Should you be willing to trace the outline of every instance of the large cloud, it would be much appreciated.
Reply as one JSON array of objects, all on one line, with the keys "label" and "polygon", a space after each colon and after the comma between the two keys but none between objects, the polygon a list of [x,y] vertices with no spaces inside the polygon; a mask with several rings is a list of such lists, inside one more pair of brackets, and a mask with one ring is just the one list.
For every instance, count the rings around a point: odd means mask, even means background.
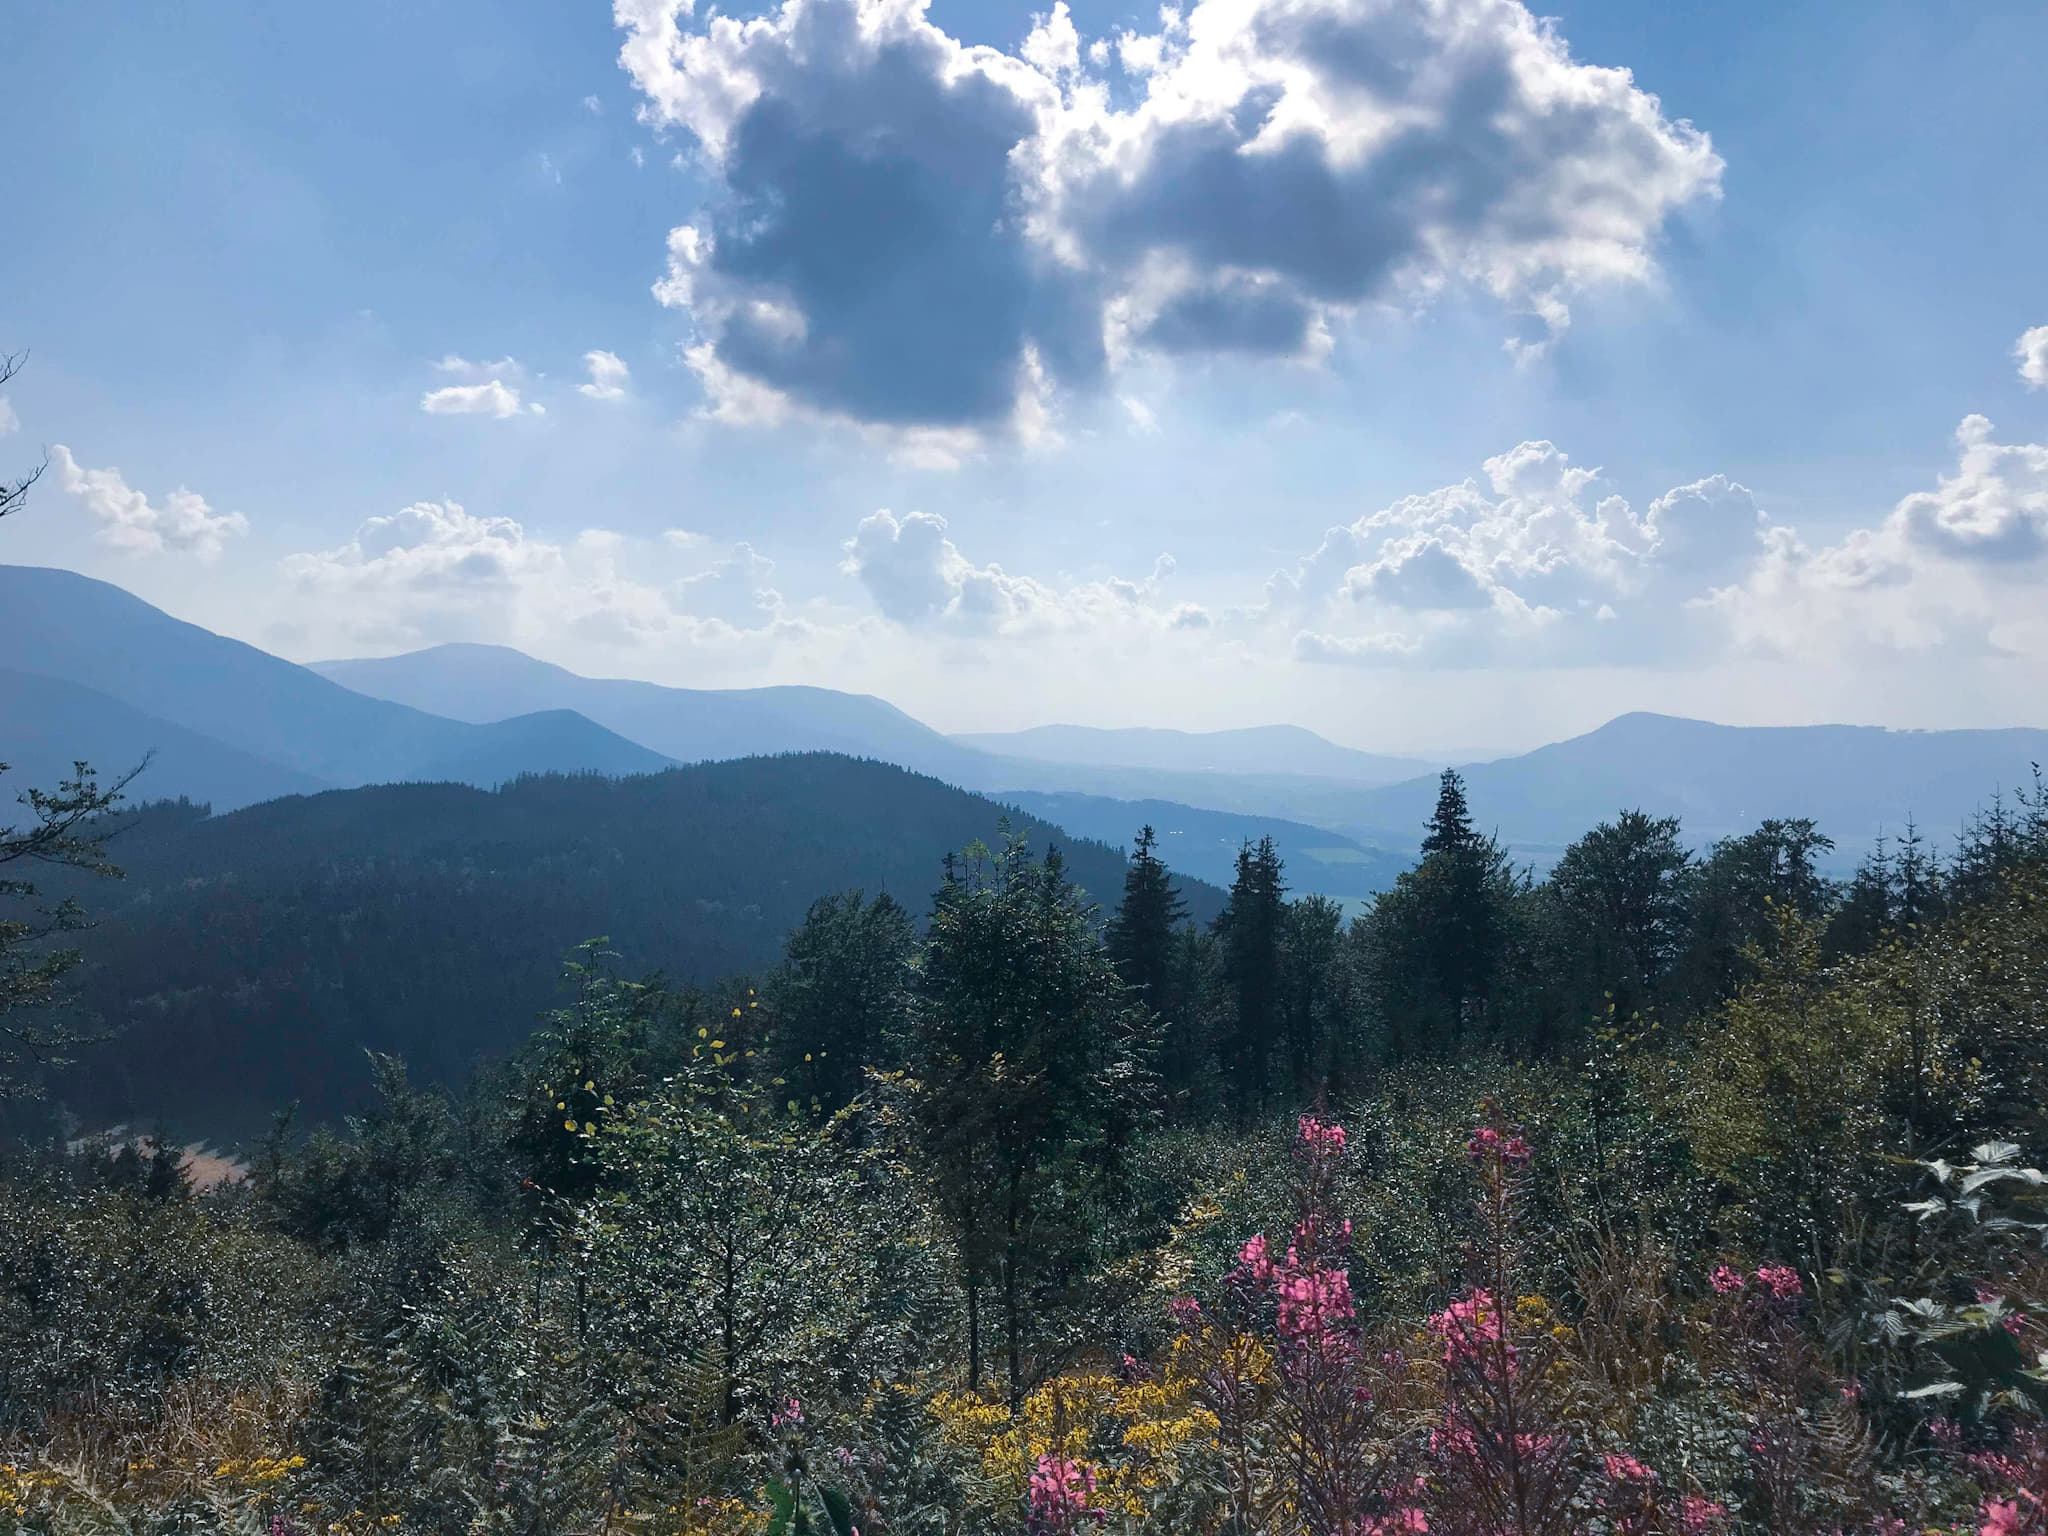
[{"label": "large cloud", "polygon": [[191,553],[203,561],[218,559],[228,539],[246,534],[249,523],[239,512],[216,513],[198,493],[182,488],[170,492],[160,504],[151,503],[143,492],[130,488],[117,468],[85,469],[78,464],[66,446],[58,444],[50,451],[59,487],[76,498],[101,525],[96,541],[134,557],[173,551]]},{"label": "large cloud", "polygon": [[861,520],[853,537],[843,544],[842,571],[857,578],[885,619],[910,629],[931,628],[962,636],[1040,637],[1055,632],[1071,634],[1115,629],[1148,632],[1201,629],[1210,621],[1207,612],[1192,603],[1167,606],[1160,601],[1161,589],[1176,567],[1171,555],[1161,555],[1146,580],[1106,579],[1055,586],[1030,577],[1008,574],[997,564],[978,565],[963,555],[948,535],[946,519],[916,511],[899,518],[885,508]]},{"label": "large cloud", "polygon": [[2014,355],[2021,378],[2032,389],[2048,388],[2048,324],[2031,328],[2022,334],[2014,348]]},{"label": "large cloud", "polygon": [[1752,570],[1769,548],[1769,527],[1748,489],[1717,475],[1668,491],[1638,518],[1620,495],[1598,496],[1600,471],[1578,467],[1552,442],[1526,442],[1484,462],[1485,485],[1472,480],[1409,497],[1330,531],[1308,559],[1268,581],[1262,620],[1300,626],[1292,648],[1300,659],[1364,664],[1525,665],[1673,659],[1703,638],[1684,604]]},{"label": "large cloud", "polygon": [[790,405],[881,426],[985,431],[1038,408],[1046,384],[1086,384],[1133,352],[1310,355],[1328,346],[1333,321],[1370,302],[1415,302],[1450,284],[1473,285],[1562,326],[1569,292],[1589,282],[1644,279],[1658,231],[1675,206],[1715,190],[1721,165],[1702,134],[1668,120],[1625,71],[1585,66],[1517,0],[1201,0],[1187,15],[1166,11],[1159,32],[1084,50],[1061,4],[1015,56],[960,43],[927,21],[921,0],[794,0],[750,22],[712,13],[696,24],[688,0],[617,0],[625,65],[647,98],[644,116],[694,134],[722,195],[671,237],[663,299],[690,309],[702,339],[691,355],[723,415],[741,390],[755,419]]},{"label": "large cloud", "polygon": [[423,502],[365,520],[350,541],[331,549],[288,556],[282,565],[309,622],[328,625],[350,644],[391,647],[465,638],[534,644],[562,631],[602,646],[631,647],[671,640],[705,641],[772,626],[782,620],[782,599],[765,585],[769,565],[744,545],[705,564],[704,540],[683,536],[647,544],[603,529],[586,529],[564,543],[534,537],[511,518],[474,515],[455,502]]},{"label": "large cloud", "polygon": [[1956,473],[1940,477],[1935,489],[1906,495],[1884,520],[1812,549],[1789,527],[1769,530],[1767,557],[1746,579],[1717,590],[1702,604],[1726,619],[1737,643],[1767,654],[1805,659],[1938,654],[2048,657],[2048,444],[2000,444],[1988,419],[1972,414],[1958,426]]}]

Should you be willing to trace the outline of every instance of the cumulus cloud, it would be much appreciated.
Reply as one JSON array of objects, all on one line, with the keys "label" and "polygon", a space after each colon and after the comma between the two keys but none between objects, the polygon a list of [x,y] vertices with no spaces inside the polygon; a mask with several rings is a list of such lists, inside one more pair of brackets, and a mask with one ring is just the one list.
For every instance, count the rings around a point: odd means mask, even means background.
[{"label": "cumulus cloud", "polygon": [[1721,164],[1703,134],[1670,119],[1624,70],[1587,66],[1516,0],[1201,0],[1185,13],[1167,9],[1157,32],[1083,44],[1062,2],[1014,54],[963,44],[929,22],[921,0],[793,0],[751,21],[695,8],[686,0],[617,0],[624,65],[645,97],[643,119],[692,133],[722,195],[671,237],[661,298],[689,310],[701,337],[692,359],[725,420],[736,380],[790,407],[892,428],[1011,430],[1039,380],[1085,387],[1138,353],[1312,357],[1329,348],[1335,324],[1367,304],[1419,302],[1450,285],[1476,288],[1561,330],[1573,289],[1648,276],[1658,233],[1675,208],[1716,191]]},{"label": "cumulus cloud", "polygon": [[1948,555],[1972,561],[2000,564],[2033,562],[2041,555],[2048,526],[2048,448],[2040,445],[2001,445],[1993,440],[1993,424],[1982,415],[1971,414],[1960,423],[1955,435],[1959,451],[1958,472],[1942,478],[1936,490],[1907,496],[1894,514],[1915,542]]},{"label": "cumulus cloud", "polygon": [[13,434],[19,430],[19,419],[7,396],[0,394],[0,437],[5,437]]},{"label": "cumulus cloud", "polygon": [[633,647],[672,641],[697,642],[770,627],[785,621],[780,596],[765,586],[770,564],[744,545],[718,555],[702,537],[686,534],[642,542],[605,529],[586,529],[562,542],[536,537],[513,518],[475,515],[456,502],[430,500],[366,519],[350,540],[334,548],[289,555],[282,567],[306,615],[324,618],[352,643],[389,646],[468,638],[532,644],[563,632],[606,647]]},{"label": "cumulus cloud", "polygon": [[1807,658],[1940,653],[1953,656],[2026,655],[2048,660],[2048,619],[2040,596],[2048,546],[2048,444],[2000,444],[1988,419],[1971,414],[1956,429],[1957,467],[1931,490],[1909,493],[1880,523],[1855,529],[1831,543],[1812,548],[1790,527],[1768,530],[1766,559],[1744,580],[1713,591],[1700,605],[1725,619],[1736,643],[1767,654]]},{"label": "cumulus cloud", "polygon": [[1158,632],[1207,628],[1210,615],[1196,604],[1165,605],[1161,592],[1176,569],[1172,555],[1161,555],[1144,581],[1110,578],[1055,585],[1027,576],[1009,574],[998,564],[977,565],[954,545],[945,518],[916,511],[900,517],[885,508],[861,520],[853,536],[843,544],[842,572],[857,578],[884,618],[906,628],[940,630],[958,636],[1023,637],[1118,630]]},{"label": "cumulus cloud", "polygon": [[474,381],[425,391],[420,406],[426,413],[441,415],[485,415],[501,420],[524,414],[545,415],[545,408],[538,403],[523,403],[521,394],[524,372],[510,357],[494,363],[473,363],[451,354],[434,365],[438,371]]},{"label": "cumulus cloud", "polygon": [[616,401],[625,397],[625,387],[630,378],[630,370],[627,364],[615,354],[604,350],[594,350],[584,354],[584,362],[589,375],[589,381],[577,387],[580,394],[597,401]]},{"label": "cumulus cloud", "polygon": [[2032,389],[2048,387],[2048,325],[2032,327],[2022,334],[2015,346],[2014,354],[2022,380]]},{"label": "cumulus cloud", "polygon": [[190,553],[205,562],[219,558],[227,539],[245,534],[249,526],[242,513],[215,513],[202,496],[182,487],[168,494],[160,505],[150,502],[145,494],[128,486],[118,468],[88,469],[80,466],[66,446],[59,444],[50,451],[60,489],[75,497],[101,525],[94,538],[102,544],[135,557],[172,551]]},{"label": "cumulus cloud", "polygon": [[1484,477],[1405,498],[1327,533],[1313,554],[1267,582],[1262,618],[1299,626],[1292,652],[1302,660],[1359,664],[1564,664],[1672,658],[1705,638],[1685,603],[1750,572],[1770,549],[1771,526],[1748,489],[1719,475],[1676,488],[1653,500],[1640,518],[1620,495],[1600,495],[1601,471],[1575,465],[1556,444],[1533,440],[1484,461]]}]

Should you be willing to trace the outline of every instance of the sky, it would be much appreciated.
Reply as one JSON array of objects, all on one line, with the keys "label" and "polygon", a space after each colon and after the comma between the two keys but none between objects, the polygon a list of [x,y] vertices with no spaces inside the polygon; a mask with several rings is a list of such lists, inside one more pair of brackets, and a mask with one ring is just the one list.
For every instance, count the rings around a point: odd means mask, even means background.
[{"label": "sky", "polygon": [[1525,748],[1642,708],[1748,724],[2040,725],[2048,677],[2048,11],[2035,0],[1784,0],[1668,6],[1577,0],[1541,14],[1509,0],[1201,0],[1183,10],[971,0],[790,0],[778,8],[369,0],[347,7],[27,0],[0,19],[9,82],[0,97],[0,350],[28,355],[0,401],[0,479],[49,463],[25,511],[0,526],[0,560],[82,570],[193,621],[301,661],[491,640],[594,674],[714,687],[800,682],[880,694],[944,730],[999,730],[1060,721],[1210,728],[1288,722],[1385,752]]}]

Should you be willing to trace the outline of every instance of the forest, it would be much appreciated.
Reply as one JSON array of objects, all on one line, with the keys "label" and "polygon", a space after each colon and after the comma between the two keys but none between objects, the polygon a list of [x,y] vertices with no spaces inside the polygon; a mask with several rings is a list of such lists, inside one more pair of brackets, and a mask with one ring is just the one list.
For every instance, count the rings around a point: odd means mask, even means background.
[{"label": "forest", "polygon": [[[1821,877],[1822,829],[1783,819],[1692,852],[1678,823],[1629,810],[1586,832],[1542,879],[1513,865],[1447,772],[1416,864],[1353,922],[1326,898],[1294,895],[1271,844],[1245,846],[1221,909],[1194,919],[1147,829],[1099,907],[1035,827],[968,842],[929,868],[931,893],[821,891],[764,965],[703,986],[633,969],[605,937],[569,949],[560,1003],[527,1040],[454,1083],[378,1051],[351,1067],[374,1091],[364,1111],[332,1123],[281,1104],[238,1179],[202,1182],[162,1138],[67,1139],[22,1109],[0,1189],[0,1531],[477,1532],[1050,1536],[1078,1532],[1315,1536],[2048,1531],[2047,1217],[2048,805],[2038,789],[1992,806],[1939,854],[1910,831],[1841,883]],[[84,900],[112,858],[113,790],[82,774],[0,839],[10,915],[0,1005],[15,1091],[35,1086],[39,1059],[94,1050],[52,1007],[92,963]]]}]

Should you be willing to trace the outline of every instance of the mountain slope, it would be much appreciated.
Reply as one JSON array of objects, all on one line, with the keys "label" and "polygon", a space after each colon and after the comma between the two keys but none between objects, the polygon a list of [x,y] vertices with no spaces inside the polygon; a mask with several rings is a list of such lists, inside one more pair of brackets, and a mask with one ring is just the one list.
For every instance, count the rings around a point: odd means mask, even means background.
[{"label": "mountain slope", "polygon": [[1244,843],[1270,836],[1286,865],[1288,889],[1297,894],[1318,894],[1355,901],[1390,887],[1410,859],[1323,829],[1286,820],[1198,809],[1161,800],[1126,800],[1077,794],[1012,791],[993,796],[1077,837],[1090,838],[1126,851],[1140,826],[1151,825],[1158,837],[1158,855],[1173,869],[1226,889],[1234,878],[1237,853]]},{"label": "mountain slope", "polygon": [[[1679,816],[1692,846],[1751,829],[1769,817],[1812,817],[1838,844],[1835,867],[1853,863],[1881,834],[1896,835],[1911,816],[1925,835],[1946,842],[1995,789],[2030,784],[2033,763],[2048,763],[2048,731],[2028,729],[1909,732],[1857,726],[1734,727],[1647,713],[1631,713],[1583,735],[1515,757],[1463,769],[1474,819],[1540,862],[1622,808]],[[1436,798],[1436,780],[1427,777],[1364,793],[1340,829],[1359,834],[1418,838]]]},{"label": "mountain slope", "polygon": [[1004,758],[1102,768],[1301,776],[1352,781],[1369,785],[1393,784],[1427,771],[1430,764],[1411,758],[1383,756],[1342,747],[1304,728],[1286,725],[1203,732],[1148,728],[1107,729],[1066,725],[1048,725],[1015,732],[954,734],[952,741]]},{"label": "mountain slope", "polygon": [[227,810],[284,795],[313,793],[331,786],[318,779],[218,742],[91,690],[59,680],[0,669],[0,759],[9,765],[9,778],[0,790],[5,799],[30,786],[52,790],[82,759],[97,769],[104,785],[150,757],[150,762],[128,789],[130,801],[184,797]]},{"label": "mountain slope", "polygon": [[[88,1052],[55,1093],[89,1123],[169,1124],[180,1135],[253,1135],[274,1108],[297,1098],[317,1118],[355,1108],[365,1084],[363,1049],[401,1053],[426,1077],[459,1081],[477,1058],[515,1046],[558,999],[559,962],[571,946],[607,934],[625,972],[704,982],[774,964],[784,936],[818,896],[845,889],[886,890],[920,913],[940,880],[943,856],[977,838],[993,842],[1005,814],[1036,848],[1062,847],[1074,878],[1105,904],[1121,895],[1123,856],[917,774],[840,756],[812,755],[740,760],[621,780],[586,777],[527,778],[493,793],[444,783],[380,786],[281,800],[215,818],[168,806],[148,810],[111,848],[128,878],[78,890],[97,918],[82,983],[84,1002],[123,1033],[111,1045]],[[1222,908],[1220,890],[1182,880],[1191,916],[1206,923]]]},{"label": "mountain slope", "polygon": [[0,652],[19,672],[65,680],[282,768],[334,784],[413,779],[461,769],[488,783],[539,767],[621,773],[666,767],[668,759],[584,721],[558,714],[520,724],[474,725],[365,697],[283,659],[176,619],[112,585],[62,570],[0,565]]},{"label": "mountain slope", "polygon": [[587,678],[500,645],[449,644],[393,657],[319,662],[311,670],[363,695],[478,724],[532,711],[569,709],[680,763],[794,752],[826,751],[873,758],[963,781],[974,754],[880,699],[813,687],[785,686],[751,689],[685,689],[632,680]]}]

